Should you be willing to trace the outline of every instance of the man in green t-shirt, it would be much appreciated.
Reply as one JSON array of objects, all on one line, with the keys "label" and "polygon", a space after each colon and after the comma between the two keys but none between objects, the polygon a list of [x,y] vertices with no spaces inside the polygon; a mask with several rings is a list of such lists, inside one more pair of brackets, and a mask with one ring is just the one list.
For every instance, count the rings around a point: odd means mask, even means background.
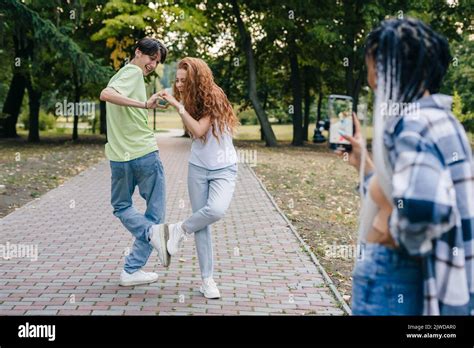
[{"label": "man in green t-shirt", "polygon": [[[135,239],[131,252],[127,255],[120,279],[120,285],[128,286],[151,283],[158,279],[158,274],[150,272],[140,270],[146,263],[153,249],[157,250],[161,263],[167,267],[171,261],[166,245],[169,238],[166,231],[158,229],[156,225],[164,222],[165,210],[165,177],[154,133],[148,126],[148,109],[158,107],[156,93],[147,100],[144,77],[154,71],[158,63],[164,63],[167,53],[166,47],[156,39],[144,38],[139,40],[135,48],[133,59],[113,76],[104,90],[100,93],[100,100],[106,101],[107,141],[105,148],[106,157],[110,160],[111,174],[111,202],[114,214],[133,235]],[[140,194],[146,201],[147,207],[145,214],[138,212],[133,205],[132,196],[136,186],[138,186]]]}]

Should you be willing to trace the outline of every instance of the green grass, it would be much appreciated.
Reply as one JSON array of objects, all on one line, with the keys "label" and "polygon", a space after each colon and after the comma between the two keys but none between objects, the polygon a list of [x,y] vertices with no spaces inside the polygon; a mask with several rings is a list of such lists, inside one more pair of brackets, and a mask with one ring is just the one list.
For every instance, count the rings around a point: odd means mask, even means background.
[{"label": "green grass", "polygon": [[[244,125],[239,127],[238,132],[235,138],[239,140],[260,140],[260,125]],[[293,138],[293,127],[291,124],[287,124],[283,125],[273,124],[272,128],[278,141],[291,141]],[[308,136],[309,140],[311,140],[314,132],[315,125],[311,124],[309,127]]]},{"label": "green grass", "polygon": [[[60,130],[56,129],[52,129],[38,132],[40,133],[40,138],[42,137],[55,138],[63,138],[69,136],[72,138],[72,129],[65,129],[59,128]],[[92,134],[90,130],[82,129],[78,129],[78,132],[79,136],[84,135],[92,135]],[[17,133],[21,136],[25,137],[29,137],[28,136],[29,131],[22,129],[17,129]],[[95,135],[99,135],[99,133],[97,129]]]},{"label": "green grass", "polygon": [[[157,111],[156,116],[156,132],[164,132],[168,129],[183,129],[183,124],[176,110]],[[260,125],[242,125],[239,128],[235,138],[238,140],[260,140]],[[280,124],[273,124],[272,128],[278,141],[291,141],[293,138],[293,126],[290,124],[278,125]],[[59,131],[57,130],[40,131],[40,136],[61,136],[72,134],[72,129],[63,129]],[[363,129],[363,133],[370,141],[373,131],[371,125],[365,129]],[[312,141],[315,126],[314,121],[309,127],[308,135],[309,141]],[[154,124],[153,112],[150,110],[148,121],[150,128],[153,128]],[[473,147],[474,147],[474,133],[471,132],[467,134]],[[79,129],[79,134],[91,134],[90,129]],[[19,129],[18,133],[22,135],[27,135],[29,132]],[[61,121],[56,126],[62,126]],[[327,131],[323,134],[327,137]]]},{"label": "green grass", "polygon": [[[183,125],[181,119],[179,115],[176,111],[172,110],[168,110],[164,111],[156,111],[156,129],[183,129]],[[148,122],[149,127],[153,129],[154,123],[153,111],[149,111]]]},{"label": "green grass", "polygon": [[[156,127],[162,129],[182,129],[183,127],[180,117],[176,111],[168,111],[162,112],[156,112]],[[235,138],[239,140],[260,140],[260,125],[243,125],[238,128],[238,132]],[[275,124],[272,127],[278,141],[291,141],[293,137],[293,126],[290,124],[281,125]],[[315,125],[314,123],[309,126],[309,138],[311,139],[313,135]],[[149,120],[149,126],[153,128],[153,115],[150,111]]]}]

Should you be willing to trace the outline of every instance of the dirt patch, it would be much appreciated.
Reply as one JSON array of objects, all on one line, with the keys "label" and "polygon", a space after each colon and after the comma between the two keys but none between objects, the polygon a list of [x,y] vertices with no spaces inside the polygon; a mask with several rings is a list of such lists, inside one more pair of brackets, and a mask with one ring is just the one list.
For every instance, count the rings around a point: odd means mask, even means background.
[{"label": "dirt patch", "polygon": [[356,188],[358,181],[357,172],[341,159],[335,156],[325,145],[309,144],[304,147],[293,147],[288,143],[284,143],[276,148],[267,148],[258,142],[248,141],[235,141],[237,149],[257,150],[257,166],[253,168],[273,197],[280,208],[296,228],[298,232],[316,255],[342,295],[351,295],[351,273],[354,266],[357,235],[357,223],[360,200]]},{"label": "dirt patch", "polygon": [[6,189],[0,190],[0,219],[23,205],[47,192],[101,160],[105,158],[104,151],[105,137],[96,135],[81,135],[81,140],[72,143],[69,136],[59,136],[48,138],[43,138],[40,144],[29,144],[24,137],[16,139],[0,139],[0,185],[4,185]]}]

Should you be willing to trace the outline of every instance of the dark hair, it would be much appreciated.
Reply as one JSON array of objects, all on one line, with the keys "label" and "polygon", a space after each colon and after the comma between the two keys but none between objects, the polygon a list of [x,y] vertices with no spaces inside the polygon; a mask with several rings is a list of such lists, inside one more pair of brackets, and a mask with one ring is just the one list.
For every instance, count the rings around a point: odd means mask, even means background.
[{"label": "dark hair", "polygon": [[137,47],[143,54],[150,55],[154,55],[159,52],[160,56],[160,63],[163,64],[166,59],[168,51],[165,45],[158,40],[150,37],[146,37],[139,40],[133,48],[132,57],[134,57]]},{"label": "dark hair", "polygon": [[420,20],[412,18],[405,19],[390,19],[382,21],[380,25],[368,35],[366,42],[366,55],[375,58],[377,73],[384,83],[389,99],[400,102],[411,102],[420,98],[425,90],[434,93],[438,92],[443,78],[449,65],[451,58],[448,43],[446,39]]}]

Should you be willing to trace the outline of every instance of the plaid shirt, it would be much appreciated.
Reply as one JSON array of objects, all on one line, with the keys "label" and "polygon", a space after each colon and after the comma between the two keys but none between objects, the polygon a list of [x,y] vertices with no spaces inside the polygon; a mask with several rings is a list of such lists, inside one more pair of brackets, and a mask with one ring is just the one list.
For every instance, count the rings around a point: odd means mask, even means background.
[{"label": "plaid shirt", "polygon": [[393,190],[392,195],[394,207],[389,222],[391,234],[401,249],[413,256],[422,257],[424,280],[424,315],[474,315],[474,170],[471,147],[463,127],[450,112],[451,104],[451,97],[438,94],[417,100],[419,111],[388,119],[385,127],[384,140],[393,174],[392,181]]}]

